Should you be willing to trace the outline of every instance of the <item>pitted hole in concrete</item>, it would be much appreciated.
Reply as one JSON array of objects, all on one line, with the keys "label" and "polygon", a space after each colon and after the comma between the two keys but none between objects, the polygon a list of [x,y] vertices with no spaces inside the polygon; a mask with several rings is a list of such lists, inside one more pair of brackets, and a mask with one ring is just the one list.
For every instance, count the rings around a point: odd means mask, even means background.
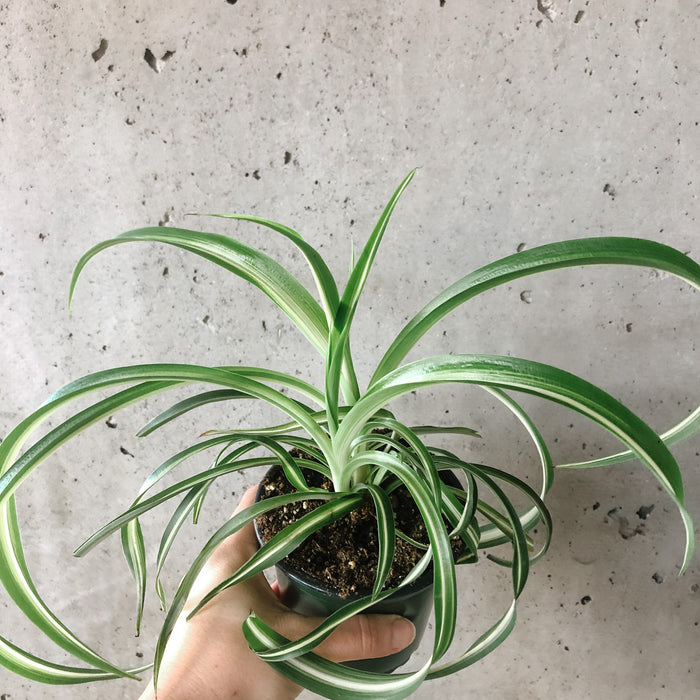
[{"label": "pitted hole in concrete", "polygon": [[152,69],[156,72],[160,71],[157,60],[155,56],[148,47],[146,49],[144,55],[144,59]]},{"label": "pitted hole in concrete", "polygon": [[610,183],[606,183],[603,188],[603,192],[606,193],[614,200],[617,194],[615,189]]},{"label": "pitted hole in concrete", "polygon": [[547,19],[553,22],[557,15],[558,14],[554,4],[553,0],[537,0],[537,7],[538,11],[544,15]]},{"label": "pitted hole in concrete", "polygon": [[655,506],[653,504],[649,506],[641,506],[636,512],[637,516],[642,520],[646,520],[653,511]]},{"label": "pitted hole in concrete", "polygon": [[160,73],[163,69],[166,63],[174,56],[175,52],[174,50],[168,50],[158,59],[149,48],[146,48],[144,55],[144,59],[147,63],[156,73]]},{"label": "pitted hole in concrete", "polygon": [[107,50],[108,46],[108,40],[102,38],[100,42],[99,47],[91,54],[93,61],[97,62],[104,56]]},{"label": "pitted hole in concrete", "polygon": [[618,508],[614,508],[607,512],[607,517],[617,523],[619,535],[624,539],[630,539],[637,535],[645,535],[645,527],[643,523],[638,524],[636,527],[632,527],[628,519],[624,516],[617,513]]},{"label": "pitted hole in concrete", "polygon": [[237,0],[226,0],[227,4],[233,5],[236,4]]},{"label": "pitted hole in concrete", "polygon": [[663,576],[657,572],[655,572],[652,576],[652,580],[656,583],[658,584],[662,584],[664,580]]},{"label": "pitted hole in concrete", "polygon": [[635,19],[634,23],[636,28],[636,33],[638,34],[640,33],[640,29],[643,23],[645,23],[648,21],[647,18],[643,18],[645,19]]},{"label": "pitted hole in concrete", "polygon": [[574,19],[574,23],[577,24],[582,20],[585,14],[584,10],[579,10],[576,15]]},{"label": "pitted hole in concrete", "polygon": [[592,597],[588,595],[584,595],[580,600],[581,605],[586,605],[592,602]]},{"label": "pitted hole in concrete", "polygon": [[527,304],[531,304],[532,302],[532,294],[531,290],[525,290],[520,293],[520,297],[521,301]]}]

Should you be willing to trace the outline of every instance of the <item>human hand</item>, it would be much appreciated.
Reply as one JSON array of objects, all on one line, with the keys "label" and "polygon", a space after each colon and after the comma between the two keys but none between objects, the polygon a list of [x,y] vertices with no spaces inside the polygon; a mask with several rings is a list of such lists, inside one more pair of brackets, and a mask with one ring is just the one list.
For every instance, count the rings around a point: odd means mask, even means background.
[{"label": "human hand", "polygon": [[[253,610],[266,623],[291,640],[304,636],[321,622],[321,618],[308,618],[293,612],[279,601],[276,583],[270,585],[262,573],[223,591],[213,599],[188,622],[186,618],[198,602],[216,585],[227,578],[257,551],[258,547],[252,523],[224,541],[214,552],[196,579],[186,604],[174,628],[165,652],[158,679],[158,700],[221,700],[235,697],[241,700],[291,700],[301,692],[301,688],[284,677],[250,650],[242,632],[243,622]],[[315,653],[336,662],[380,657],[395,653],[409,645],[414,639],[415,631],[411,622],[398,616],[365,614],[355,616],[341,625],[315,649]],[[254,503],[255,487],[246,492],[236,512]],[[139,700],[153,700],[156,696],[151,682]]]}]

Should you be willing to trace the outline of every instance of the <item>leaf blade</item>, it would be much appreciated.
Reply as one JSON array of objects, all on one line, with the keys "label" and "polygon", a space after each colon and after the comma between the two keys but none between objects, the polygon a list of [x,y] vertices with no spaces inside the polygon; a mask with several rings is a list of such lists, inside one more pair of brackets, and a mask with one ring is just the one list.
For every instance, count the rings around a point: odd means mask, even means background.
[{"label": "leaf blade", "polygon": [[629,265],[653,268],[673,274],[696,288],[700,288],[700,266],[687,256],[672,248],[654,241],[634,238],[616,237],[578,239],[547,244],[511,255],[491,263],[463,277],[434,298],[415,315],[396,337],[394,341],[381,360],[370,382],[370,387],[389,372],[396,368],[409,351],[428,330],[447,314],[465,302],[490,289],[539,272],[573,267],[593,265]]}]

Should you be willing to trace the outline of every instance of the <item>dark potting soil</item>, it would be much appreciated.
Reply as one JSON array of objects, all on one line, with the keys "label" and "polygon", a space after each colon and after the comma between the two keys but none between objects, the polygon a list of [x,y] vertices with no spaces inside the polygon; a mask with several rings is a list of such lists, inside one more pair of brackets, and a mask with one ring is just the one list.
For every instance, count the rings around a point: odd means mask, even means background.
[{"label": "dark potting soil", "polygon": [[[378,558],[378,542],[376,520],[373,502],[370,495],[361,507],[310,536],[283,561],[294,572],[303,574],[333,589],[342,597],[371,593],[375,581]],[[391,496],[396,528],[418,542],[427,544],[428,540],[424,525],[418,509],[405,487],[400,487]],[[265,543],[288,525],[325,502],[310,499],[272,510],[257,519],[257,528]],[[396,587],[426,552],[397,536],[393,563],[386,586]],[[281,469],[272,469],[264,479],[261,494],[262,499],[295,491]],[[308,485],[332,491],[332,483],[319,473],[311,470],[303,470]],[[453,553],[463,552],[463,543],[458,539],[453,542]]]}]

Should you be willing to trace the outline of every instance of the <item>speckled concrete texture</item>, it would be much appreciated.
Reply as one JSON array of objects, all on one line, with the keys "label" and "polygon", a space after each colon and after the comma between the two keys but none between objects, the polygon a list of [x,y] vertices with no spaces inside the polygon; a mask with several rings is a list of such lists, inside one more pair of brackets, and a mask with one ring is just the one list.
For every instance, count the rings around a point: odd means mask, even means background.
[{"label": "speckled concrete texture", "polygon": [[[245,212],[288,223],[319,247],[340,279],[347,275],[352,243],[360,247],[393,189],[413,166],[420,169],[394,216],[368,286],[352,341],[363,380],[403,322],[447,283],[499,256],[556,239],[611,234],[657,238],[699,258],[697,193],[700,144],[700,5],[694,0],[460,2],[453,0],[341,3],[202,0],[108,3],[58,0],[35,3],[0,1],[0,436],[61,385],[90,371],[137,362],[164,361],[210,364],[268,364],[318,380],[319,360],[266,298],[202,260],[165,247],[135,244],[111,250],[90,264],[78,287],[71,316],[65,307],[71,270],[82,252],[101,239],[138,226],[162,223],[228,232],[261,246],[304,276],[304,266],[290,246],[252,226],[187,217],[190,212]],[[644,468],[632,462],[616,471],[560,474],[550,499],[556,530],[552,550],[535,567],[520,604],[517,629],[498,651],[466,672],[423,685],[414,698],[678,699],[694,697],[700,684],[700,568],[697,555],[683,578],[677,575],[682,556],[683,527],[671,503]],[[599,383],[662,431],[682,418],[700,402],[697,293],[673,279],[644,270],[591,269],[543,275],[490,293],[446,319],[419,347],[422,352],[493,352],[549,361]],[[98,425],[29,479],[17,495],[28,561],[42,595],[74,630],[112,659],[129,666],[149,657],[162,615],[152,594],[142,636],[134,638],[134,596],[116,539],[77,562],[70,553],[98,525],[127,506],[150,469],[207,428],[257,419],[252,409],[199,415],[145,441],[133,433],[164,404],[154,399]],[[427,404],[430,419],[458,419],[480,430],[484,439],[459,446],[480,461],[512,466],[536,479],[537,455],[512,418],[479,392],[449,389],[408,401],[402,410],[410,417]],[[459,643],[465,649],[509,604],[507,574],[486,561],[462,571]],[[599,430],[559,408],[527,400],[558,461],[588,458],[616,448]],[[141,688],[129,682],[67,688],[41,687],[0,670],[0,698],[11,700],[136,698]],[[172,592],[192,549],[233,506],[252,476],[230,480],[211,493],[208,510],[173,553],[165,583]],[[1,635],[61,662],[67,660],[17,614],[4,593],[0,598]],[[699,441],[695,438],[675,450],[687,479],[687,508],[700,521]],[[153,557],[165,513],[144,523]]]}]

